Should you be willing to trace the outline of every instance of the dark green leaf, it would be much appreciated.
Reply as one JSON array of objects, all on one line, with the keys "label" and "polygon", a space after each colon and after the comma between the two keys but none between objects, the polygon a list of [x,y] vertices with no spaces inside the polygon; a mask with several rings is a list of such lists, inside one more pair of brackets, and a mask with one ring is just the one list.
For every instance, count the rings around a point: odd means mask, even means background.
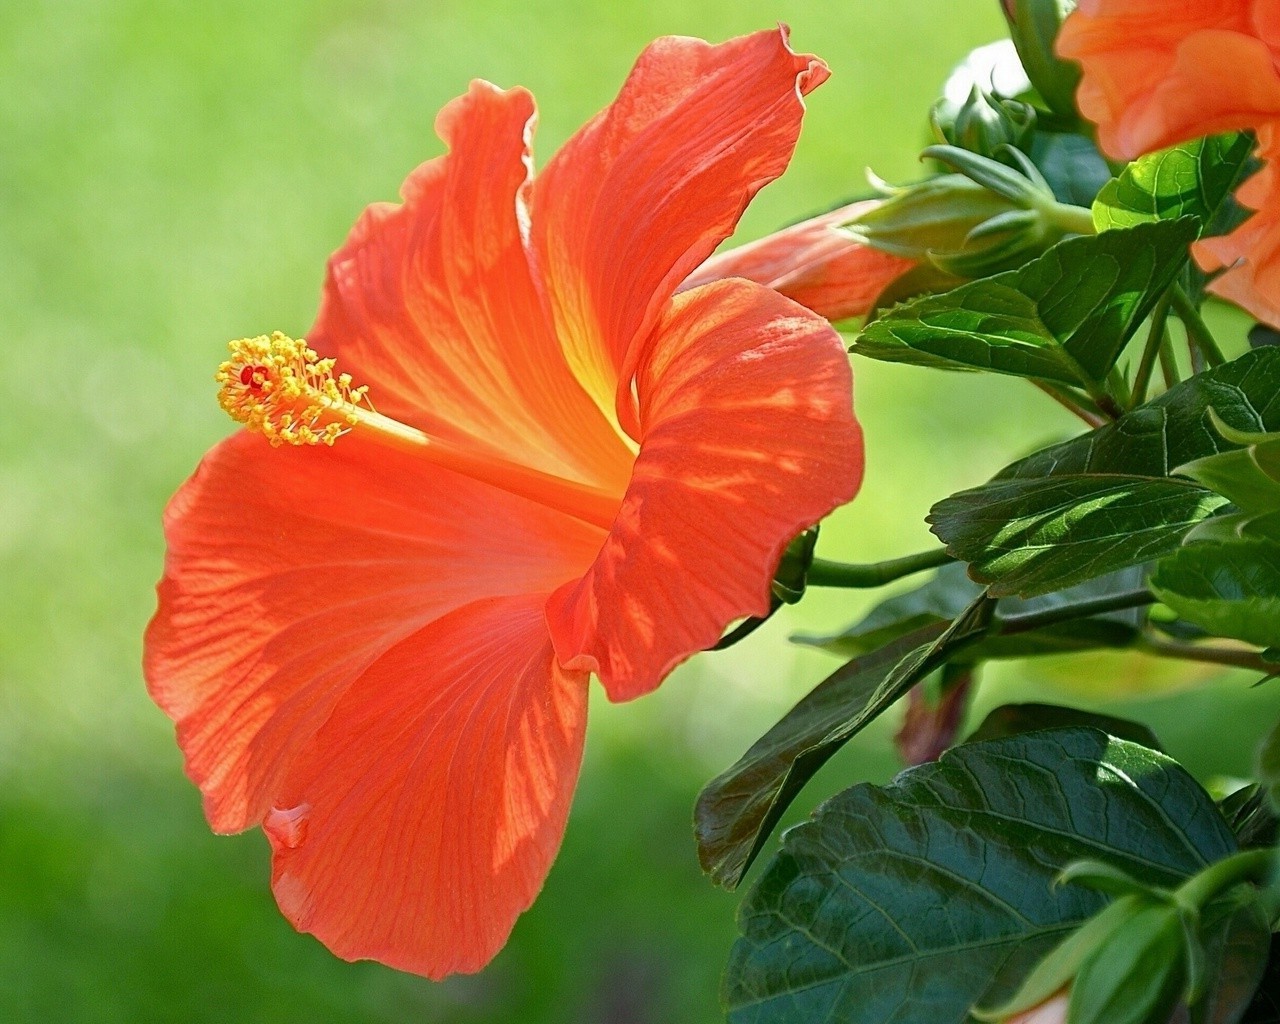
[{"label": "dark green leaf", "polygon": [[703,788],[695,808],[695,828],[701,865],[718,885],[735,888],[784,810],[806,782],[841,746],[912,687],[985,630],[994,603],[981,596],[949,626],[928,625],[842,667],[811,691],[733,765]]},{"label": "dark green leaf", "polygon": [[1224,497],[1184,480],[1108,474],[1083,474],[1048,478],[998,480],[976,489],[959,493],[936,504],[927,519],[952,555],[970,563],[970,575],[991,586],[992,594],[1038,594],[1074,584],[1173,552],[1192,527],[1229,503]]},{"label": "dark green leaf", "polygon": [[1060,202],[1088,208],[1112,174],[1105,160],[1090,140],[1077,134],[1036,131],[1033,136],[1030,153],[1031,158],[1039,168]]},{"label": "dark green leaf", "polygon": [[1196,236],[1195,220],[1184,219],[1063,241],[1023,267],[964,285],[946,293],[913,300],[884,313],[861,332],[851,351],[875,358],[955,369],[980,369],[1070,384],[1089,384],[1104,379],[1128,340],[1185,261],[1187,244]]},{"label": "dark green leaf", "polygon": [[1028,703],[1002,706],[991,711],[966,742],[976,742],[1007,737],[1030,732],[1071,727],[1096,729],[1115,737],[1137,743],[1157,751],[1162,750],[1158,739],[1148,726],[1123,718],[1056,705]]},{"label": "dark green leaf", "polygon": [[1151,590],[1184,620],[1199,626],[1214,635],[1242,640],[1263,647],[1280,645],[1280,542],[1253,539],[1221,544],[1191,544],[1159,562],[1150,581]]},{"label": "dark green leaf", "polygon": [[1251,784],[1236,791],[1219,802],[1220,812],[1231,827],[1242,849],[1259,848],[1273,845],[1277,838],[1277,829],[1280,823],[1269,802],[1266,789],[1258,784]]},{"label": "dark green leaf", "polygon": [[1254,140],[1247,134],[1226,134],[1199,139],[1144,156],[1130,164],[1121,175],[1103,186],[1093,206],[1094,219],[1100,231],[1127,227],[1155,220],[1173,220],[1190,215],[1196,218],[1204,228],[1211,224],[1241,178],[1248,163]]},{"label": "dark green leaf", "polygon": [[[934,507],[929,519],[952,555],[975,563],[970,573],[981,582],[993,581],[993,593],[1037,593],[1173,551],[1191,525],[1224,503],[1208,491],[1168,478],[1173,468],[1238,446],[1220,436],[1208,417],[1210,407],[1228,426],[1242,430],[1280,430],[1280,349],[1261,349],[1191,378],[1106,426],[1023,459],[1006,468],[990,483],[945,499]],[[1119,543],[1112,530],[1139,530],[1133,544]]]},{"label": "dark green leaf", "polygon": [[[795,642],[818,647],[848,658],[866,653],[909,631],[930,624],[950,621],[984,590],[968,577],[964,564],[953,563],[943,567],[925,585],[888,599],[875,607],[867,616],[842,632],[828,636],[794,635]],[[1014,658],[1129,645],[1135,638],[1143,620],[1140,610],[1135,609],[1058,623],[1044,629],[1007,636],[991,635],[958,656],[960,660],[975,662],[995,658]],[[1001,616],[1030,614],[1055,608],[1068,608],[1113,592],[1140,588],[1145,574],[1143,568],[1133,568],[1062,591],[1027,599],[1007,599],[1000,604]]]},{"label": "dark green leaf", "polygon": [[782,848],[740,909],[741,937],[732,954],[724,986],[732,1024],[799,1024],[822,1020],[859,1024],[960,1024],[973,1004],[994,1005],[1008,997],[1035,963],[1106,902],[1103,896],[1080,886],[1052,887],[1056,872],[1079,858],[1103,859],[1154,885],[1172,886],[1234,851],[1235,841],[1207,794],[1180,766],[1155,751],[1089,730],[1042,732],[953,748],[938,762],[910,769],[886,787],[859,785],[824,803],[812,820],[787,832]]}]

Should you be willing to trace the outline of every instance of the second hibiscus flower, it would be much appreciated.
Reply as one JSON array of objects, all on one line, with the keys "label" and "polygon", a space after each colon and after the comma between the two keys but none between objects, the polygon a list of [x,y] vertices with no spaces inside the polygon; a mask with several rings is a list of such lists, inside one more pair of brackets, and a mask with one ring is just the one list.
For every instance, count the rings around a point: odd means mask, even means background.
[{"label": "second hibiscus flower", "polygon": [[170,717],[213,828],[229,833],[262,823],[273,845],[273,887],[284,914],[346,958],[368,957],[434,977],[484,966],[537,893],[561,839],[581,757],[588,674],[597,674],[611,700],[649,693],[678,662],[713,643],[729,621],[768,610],[770,579],[788,540],[856,493],[863,461],[844,346],[826,321],[774,291],[739,279],[675,291],[731,232],[751,196],[786,167],[800,127],[803,95],[827,77],[820,60],[790,51],[783,32],[764,32],[715,46],[684,38],[659,39],[642,54],[616,101],[580,130],[534,179],[531,169],[532,96],[478,82],[441,112],[436,128],[450,149],[409,176],[401,204],[370,207],[330,263],[320,314],[305,344],[278,336],[239,343],[221,373],[223,404],[249,427],[216,446],[171,501],[164,520],[168,549],[157,611],[146,636],[145,669],[151,694]]}]

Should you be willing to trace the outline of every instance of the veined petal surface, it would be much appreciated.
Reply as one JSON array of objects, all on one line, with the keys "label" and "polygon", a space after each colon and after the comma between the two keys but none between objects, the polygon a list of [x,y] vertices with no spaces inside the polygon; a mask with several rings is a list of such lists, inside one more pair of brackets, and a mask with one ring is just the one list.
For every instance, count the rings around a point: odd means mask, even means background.
[{"label": "veined petal surface", "polygon": [[862,478],[862,438],[851,409],[851,371],[839,336],[823,319],[776,293],[748,282],[730,279],[677,295],[641,351],[635,377],[641,450],[618,517],[593,566],[581,580],[561,587],[548,603],[548,619],[557,654],[568,669],[596,671],[611,699],[626,700],[650,691],[683,658],[714,643],[731,620],[768,611],[770,583],[783,549],[792,537],[853,496]]},{"label": "veined petal surface", "polygon": [[580,764],[586,713],[586,674],[562,671],[556,666],[543,619],[544,594],[476,601],[414,633],[370,665],[339,702],[328,722],[294,760],[278,806],[265,824],[273,849],[273,886],[282,911],[299,929],[315,933],[332,951],[348,959],[369,958],[435,978],[482,968],[503,945],[518,914],[532,904],[559,846]]},{"label": "veined petal surface", "polygon": [[260,822],[277,797],[279,786],[297,752],[325,722],[349,685],[384,652],[429,622],[467,603],[495,595],[545,593],[581,574],[599,549],[602,531],[533,503],[370,444],[354,434],[332,448],[276,449],[244,431],[215,446],[166,511],[167,553],[157,612],[146,635],[144,668],[151,695],[175,721],[188,773],[204,792],[206,814],[216,831],[237,831]]},{"label": "veined petal surface", "polygon": [[691,38],[666,37],[645,48],[615,101],[574,135],[539,175],[533,187],[533,236],[539,267],[548,284],[555,326],[571,367],[606,415],[616,410],[621,428],[636,436],[627,355],[633,344],[645,337],[679,284],[730,235],[751,197],[786,168],[798,137],[803,109],[802,96],[827,78],[827,66],[813,56],[796,54],[788,47],[785,29],[758,33],[715,45]]},{"label": "veined petal surface", "polygon": [[893,256],[859,242],[839,228],[880,203],[876,199],[853,203],[782,229],[756,241],[715,254],[694,271],[681,286],[681,290],[732,277],[740,277],[771,288],[833,322],[866,314],[887,284],[916,265],[914,261]]},{"label": "veined petal surface", "polygon": [[477,80],[467,93],[442,108],[435,127],[451,152],[418,168],[404,183],[402,205],[380,204],[370,207],[355,225],[346,243],[330,260],[321,309],[307,340],[323,355],[338,357],[339,367],[367,385],[378,410],[416,427],[564,477],[622,492],[632,455],[569,369],[546,312],[546,304],[532,275],[524,236],[528,218],[523,192],[532,174],[530,146],[535,116],[533,98],[523,89],[505,91]]}]

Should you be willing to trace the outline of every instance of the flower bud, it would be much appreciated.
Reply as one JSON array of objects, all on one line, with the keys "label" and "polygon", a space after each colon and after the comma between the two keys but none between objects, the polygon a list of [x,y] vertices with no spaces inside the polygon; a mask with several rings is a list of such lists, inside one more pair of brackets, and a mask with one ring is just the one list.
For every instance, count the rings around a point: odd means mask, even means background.
[{"label": "flower bud", "polygon": [[1063,19],[1076,7],[1076,0],[1002,0],[1001,5],[1010,29],[1010,33],[1028,78],[1045,102],[1055,113],[1074,120],[1079,118],[1075,103],[1075,91],[1081,76],[1080,64],[1057,57],[1054,46]]},{"label": "flower bud", "polygon": [[1019,266],[1061,238],[1063,232],[1041,213],[1040,201],[1000,194],[960,173],[935,177],[913,186],[886,190],[890,198],[847,225],[847,229],[866,244],[896,256],[915,260],[927,259],[940,269],[959,277],[976,278]]},{"label": "flower bud", "polygon": [[1035,109],[1019,101],[1000,98],[974,85],[967,99],[958,106],[945,97],[936,102],[930,113],[931,124],[938,143],[947,144],[1007,163],[1010,157],[1000,151],[1002,146],[1011,146],[1023,151],[1029,146],[1035,123]]}]

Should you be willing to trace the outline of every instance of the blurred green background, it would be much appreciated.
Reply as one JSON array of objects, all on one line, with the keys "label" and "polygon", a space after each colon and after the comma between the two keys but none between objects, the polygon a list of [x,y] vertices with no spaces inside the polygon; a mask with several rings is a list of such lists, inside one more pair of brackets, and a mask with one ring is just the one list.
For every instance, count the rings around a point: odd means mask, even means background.
[{"label": "blurred green background", "polygon": [[[819,593],[730,652],[695,658],[653,696],[621,708],[595,700],[586,762],[563,851],[540,898],[489,970],[437,985],[368,963],[344,964],[282,921],[269,894],[267,846],[258,833],[223,839],[207,832],[165,719],[144,696],[139,646],[161,564],[160,508],[207,447],[230,429],[213,400],[211,376],[228,338],[310,326],[326,257],[367,202],[392,198],[407,171],[442,150],[431,129],[434,112],[476,76],[532,88],[542,110],[537,149],[544,157],[614,94],[636,53],[656,35],[679,32],[718,39],[788,21],[797,47],[821,53],[834,78],[810,97],[806,128],[790,172],[761,195],[742,224],[741,241],[862,192],[866,165],[893,182],[915,178],[926,110],[952,63],[1002,31],[995,1],[655,0],[625,7],[567,0],[555,4],[448,0],[238,0],[185,4],[146,0],[37,0],[0,6],[0,704],[0,1020],[7,1022],[600,1022],[604,1024],[717,1021],[717,978],[734,933],[735,896],[711,889],[698,870],[689,824],[696,791],[836,663],[786,644],[790,630],[830,628],[854,617],[870,598]],[[822,535],[822,555],[869,561],[927,546],[922,517],[934,498],[978,481],[1020,452],[1071,429],[1047,401],[1018,383],[860,364],[857,403],[869,437],[865,491]],[[1032,691],[1069,701],[1100,702],[1157,723],[1171,751],[1204,775],[1245,771],[1253,738],[1275,716],[1276,696],[1233,676],[1173,697],[1165,687],[1196,680],[1114,658],[1090,663],[1088,689],[1070,688],[1060,666],[1013,666],[986,687],[981,707]],[[845,750],[799,803],[801,812],[841,786],[895,771],[888,722]]]}]

